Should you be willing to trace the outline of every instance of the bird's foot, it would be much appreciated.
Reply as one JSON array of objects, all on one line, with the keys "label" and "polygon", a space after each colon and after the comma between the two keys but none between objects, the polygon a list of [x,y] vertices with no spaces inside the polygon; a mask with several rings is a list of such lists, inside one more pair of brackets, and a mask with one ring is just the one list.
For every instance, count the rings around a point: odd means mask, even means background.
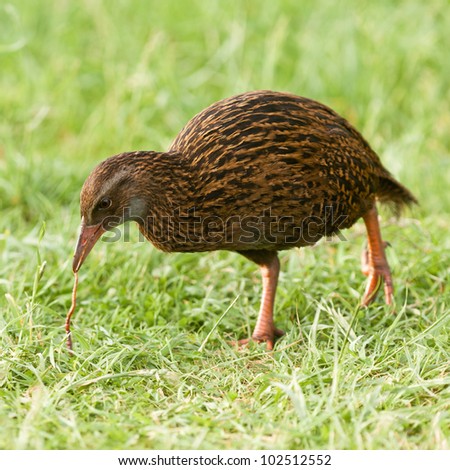
[{"label": "bird's foot", "polygon": [[385,253],[385,249],[389,244],[383,241],[381,235],[376,207],[375,204],[367,213],[363,215],[364,222],[366,226],[368,239],[368,250],[363,252],[362,261],[362,271],[368,278],[367,286],[362,301],[362,306],[367,306],[375,299],[377,292],[384,282],[385,301],[388,305],[392,303],[393,297],[393,285],[389,267]]},{"label": "bird's foot", "polygon": [[[369,252],[367,248],[362,251],[361,256],[361,270],[363,275],[368,276],[370,276],[369,275],[371,271],[371,267],[369,261]],[[391,246],[390,242],[384,241],[383,242],[383,248],[386,249],[386,248]]]},{"label": "bird's foot", "polygon": [[388,306],[393,302],[393,283],[389,267],[386,261],[384,264],[375,266],[369,266],[368,271],[368,282],[362,301],[362,306],[367,306],[374,301],[377,293],[383,282],[384,284],[385,301]]},{"label": "bird's foot", "polygon": [[271,331],[263,332],[265,333],[258,332],[254,332],[251,338],[248,338],[236,341],[232,341],[231,344],[240,348],[246,346],[251,342],[262,343],[266,343],[266,348],[269,352],[273,350],[276,339],[281,337],[286,333],[282,330],[274,327]]},{"label": "bird's foot", "polygon": [[390,269],[385,256],[384,251],[385,248],[391,246],[389,242],[383,241],[382,244],[383,248],[382,253],[376,253],[376,262],[370,255],[367,249],[363,250],[361,258],[361,269],[363,274],[368,277],[367,286],[362,301],[362,306],[367,306],[375,300],[378,291],[384,282],[385,302],[390,305],[393,299],[393,284]]}]

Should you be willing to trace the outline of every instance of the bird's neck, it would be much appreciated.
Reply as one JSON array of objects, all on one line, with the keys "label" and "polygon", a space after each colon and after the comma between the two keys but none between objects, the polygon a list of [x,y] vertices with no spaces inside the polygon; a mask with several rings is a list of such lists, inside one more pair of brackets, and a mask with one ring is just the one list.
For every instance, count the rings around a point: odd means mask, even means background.
[{"label": "bird's neck", "polygon": [[195,192],[193,178],[188,161],[180,153],[174,152],[153,154],[146,171],[139,171],[136,176],[136,186],[146,190],[138,192],[131,201],[131,205],[135,205],[137,212],[146,215],[136,219],[140,230],[156,247],[164,251],[174,251],[170,244],[177,238],[180,228],[179,219],[189,213],[194,203],[192,196]]}]

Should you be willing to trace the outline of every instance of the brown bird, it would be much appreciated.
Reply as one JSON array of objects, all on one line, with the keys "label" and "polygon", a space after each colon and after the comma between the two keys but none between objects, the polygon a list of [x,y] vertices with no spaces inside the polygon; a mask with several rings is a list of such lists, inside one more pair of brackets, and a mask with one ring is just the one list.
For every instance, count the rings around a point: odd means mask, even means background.
[{"label": "brown bird", "polygon": [[390,203],[398,211],[405,205],[417,202],[413,195],[384,168],[378,156],[355,128],[330,108],[313,100],[291,94],[268,91],[256,91],[242,94],[214,103],[194,117],[180,132],[167,152],[139,151],[116,155],[100,163],[87,178],[81,192],[81,230],[73,262],[73,271],[77,272],[95,243],[104,232],[128,220],[136,221],[142,234],[159,249],[168,252],[198,252],[218,250],[236,251],[260,266],[263,283],[262,301],[252,340],[266,343],[269,351],[283,332],[275,327],[273,319],[274,302],[280,266],[277,251],[315,244],[320,238],[331,235],[351,226],[362,216],[368,233],[368,249],[364,252],[363,272],[369,278],[361,304],[369,305],[383,282],[386,304],[392,303],[393,284],[378,221],[376,201]]}]

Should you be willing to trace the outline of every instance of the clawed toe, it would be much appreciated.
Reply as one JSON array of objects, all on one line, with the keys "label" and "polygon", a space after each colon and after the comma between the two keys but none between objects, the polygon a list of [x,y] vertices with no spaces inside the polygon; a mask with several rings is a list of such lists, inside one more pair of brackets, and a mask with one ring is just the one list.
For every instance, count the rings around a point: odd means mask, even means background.
[{"label": "clawed toe", "polygon": [[251,338],[242,339],[237,341],[231,341],[230,344],[239,348],[246,347],[249,343],[254,342],[259,344],[262,343],[266,343],[266,348],[268,351],[272,351],[277,338],[281,337],[286,333],[282,330],[275,327],[271,334],[258,335],[258,336],[254,334]]},{"label": "clawed toe", "polygon": [[372,303],[375,299],[378,291],[384,282],[385,301],[387,305],[392,304],[393,298],[393,285],[391,276],[389,268],[381,270],[370,270],[367,286],[362,301],[362,306],[367,306]]},{"label": "clawed toe", "polygon": [[266,344],[266,348],[268,351],[272,351],[274,346],[275,340],[273,339],[261,340],[250,337],[251,338],[247,338],[235,341],[231,341],[230,344],[235,347],[239,349],[249,346],[250,344],[254,342],[259,344],[265,342]]}]

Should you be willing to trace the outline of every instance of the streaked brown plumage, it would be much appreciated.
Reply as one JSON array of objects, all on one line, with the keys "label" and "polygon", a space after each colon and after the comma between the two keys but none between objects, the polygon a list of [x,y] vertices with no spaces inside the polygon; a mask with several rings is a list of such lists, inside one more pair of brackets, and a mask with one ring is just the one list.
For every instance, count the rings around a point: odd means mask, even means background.
[{"label": "streaked brown plumage", "polygon": [[384,279],[386,302],[390,304],[392,296],[392,282],[379,229],[375,200],[390,203],[398,210],[404,205],[417,202],[411,193],[393,178],[361,135],[343,118],[329,108],[315,101],[289,94],[266,91],[258,91],[241,94],[215,103],[194,117],[178,135],[168,151],[163,153],[144,151],[116,155],[99,164],[88,177],[81,192],[82,228],[72,268],[76,272],[102,233],[107,229],[129,220],[137,221],[141,231],[150,242],[163,251],[196,252],[224,249],[238,252],[260,265],[263,278],[263,296],[257,324],[252,336],[254,340],[267,342],[268,349],[272,348],[276,337],[282,334],[273,324],[273,307],[279,268],[277,251],[314,244],[321,238],[350,227],[362,216],[367,227],[369,242],[363,272],[370,278],[362,303],[366,305],[372,301],[380,284]]}]

